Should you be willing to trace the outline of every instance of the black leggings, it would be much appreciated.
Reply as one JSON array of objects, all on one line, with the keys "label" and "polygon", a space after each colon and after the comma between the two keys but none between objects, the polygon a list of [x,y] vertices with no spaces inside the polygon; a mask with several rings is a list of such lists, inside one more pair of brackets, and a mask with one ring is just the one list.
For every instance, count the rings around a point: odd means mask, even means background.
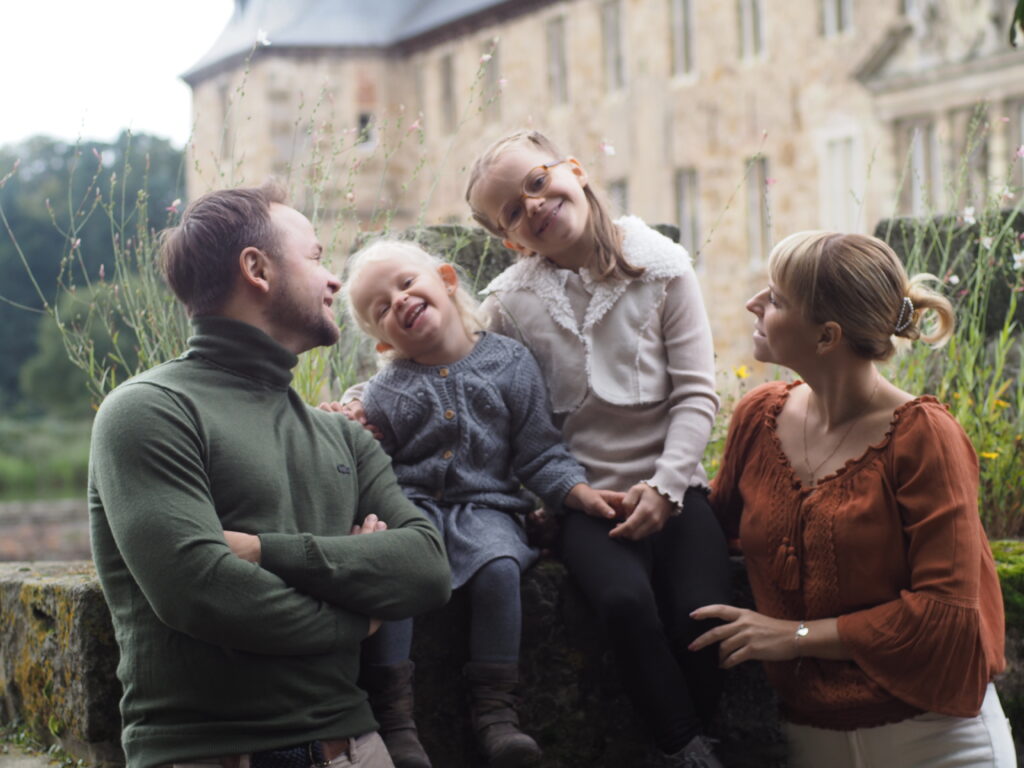
[{"label": "black leggings", "polygon": [[686,649],[692,640],[715,625],[712,621],[696,622],[688,614],[702,605],[731,602],[731,580],[726,541],[702,490],[693,487],[686,492],[682,513],[669,519],[663,530],[637,542],[607,537],[613,523],[569,510],[563,524],[562,557],[570,572],[598,614],[612,646],[614,657],[633,704],[652,730],[658,746],[666,753],[678,752],[714,714],[720,693],[722,675],[718,665],[716,645],[694,654]]}]

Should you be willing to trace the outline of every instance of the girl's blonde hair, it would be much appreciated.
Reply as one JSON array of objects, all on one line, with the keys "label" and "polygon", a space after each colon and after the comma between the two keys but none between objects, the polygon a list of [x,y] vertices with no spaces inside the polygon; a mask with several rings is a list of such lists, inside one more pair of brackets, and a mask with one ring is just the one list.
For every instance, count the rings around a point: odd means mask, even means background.
[{"label": "girl's blonde hair", "polygon": [[[628,262],[622,250],[620,231],[611,218],[604,203],[595,191],[591,183],[582,188],[589,207],[588,230],[595,245],[594,254],[590,269],[602,280],[613,278],[636,278],[643,274],[644,269]],[[471,197],[474,187],[503,153],[513,146],[523,144],[529,145],[551,156],[552,160],[560,160],[566,157],[552,141],[542,133],[532,130],[519,130],[491,144],[474,162],[471,168],[465,196],[475,220],[494,235],[504,239],[513,239],[483,212],[473,207]]]},{"label": "girl's blonde hair", "polygon": [[[873,361],[889,359],[897,349],[894,339],[922,340],[936,347],[943,345],[951,336],[955,320],[952,306],[946,298],[926,287],[925,283],[938,280],[933,275],[922,273],[909,278],[899,258],[884,241],[871,236],[820,231],[805,231],[790,235],[778,243],[770,253],[768,269],[770,278],[788,300],[794,303],[812,323],[836,322],[842,327],[844,337],[854,352]],[[934,312],[935,322],[927,331],[922,325],[922,315],[929,311]]]},{"label": "girl's blonde hair", "polygon": [[[347,263],[345,284],[344,288],[349,315],[359,328],[370,337],[380,341],[370,320],[359,313],[352,300],[353,287],[358,283],[361,272],[368,264],[394,260],[418,266],[441,279],[437,268],[451,263],[429,253],[414,242],[383,238],[372,242],[351,256]],[[460,279],[454,292],[449,295],[456,309],[464,331],[470,336],[484,328],[477,300],[463,287],[465,282],[459,274]],[[399,356],[394,349],[381,354],[388,360]]]}]

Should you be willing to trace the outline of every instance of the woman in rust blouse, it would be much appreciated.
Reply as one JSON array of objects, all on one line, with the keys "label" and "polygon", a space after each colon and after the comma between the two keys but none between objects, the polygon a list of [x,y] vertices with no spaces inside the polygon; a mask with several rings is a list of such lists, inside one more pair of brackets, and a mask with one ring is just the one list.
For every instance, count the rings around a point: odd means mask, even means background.
[{"label": "woman in rust blouse", "polygon": [[[692,651],[719,641],[722,667],[756,659],[764,661],[769,679],[779,693],[792,766],[1016,766],[1010,731],[991,680],[1005,668],[1003,604],[994,564],[978,514],[978,464],[972,445],[960,425],[934,397],[904,392],[881,376],[874,363],[895,353],[894,337],[940,344],[950,336],[954,319],[949,301],[923,287],[923,275],[910,280],[888,245],[868,236],[805,231],[782,240],[770,255],[769,285],[746,304],[754,316],[754,358],[793,369],[802,379],[793,383],[773,382],[757,387],[739,402],[732,417],[722,467],[713,484],[712,502],[730,536],[742,542],[757,612],[724,605],[703,606],[693,616],[725,622],[694,641]],[[921,328],[924,314],[933,314],[934,322]]]}]

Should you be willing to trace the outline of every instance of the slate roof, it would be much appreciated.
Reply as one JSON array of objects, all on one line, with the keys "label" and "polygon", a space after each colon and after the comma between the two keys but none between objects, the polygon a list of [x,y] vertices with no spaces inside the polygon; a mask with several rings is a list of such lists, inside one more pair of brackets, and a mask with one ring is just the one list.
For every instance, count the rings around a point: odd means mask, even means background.
[{"label": "slate roof", "polygon": [[235,11],[224,30],[208,52],[181,77],[189,83],[195,83],[220,64],[247,56],[261,34],[276,48],[387,48],[430,32],[451,23],[498,6],[512,3],[508,0],[236,0]]}]

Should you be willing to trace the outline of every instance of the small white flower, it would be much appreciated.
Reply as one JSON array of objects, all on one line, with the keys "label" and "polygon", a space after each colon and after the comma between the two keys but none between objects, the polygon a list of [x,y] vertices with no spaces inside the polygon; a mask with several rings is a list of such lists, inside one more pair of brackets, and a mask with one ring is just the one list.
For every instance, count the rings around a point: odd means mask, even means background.
[{"label": "small white flower", "polygon": [[960,283],[960,279],[956,274],[951,274],[947,279],[950,284],[954,286],[958,285]]},{"label": "small white flower", "polygon": [[616,154],[616,150],[612,144],[606,140],[602,140],[599,146],[602,152],[607,156],[613,156]]},{"label": "small white flower", "polygon": [[1012,255],[1015,270],[1024,270],[1024,251],[1022,251]]},{"label": "small white flower", "polygon": [[1024,158],[1024,144],[1021,144],[1017,149],[1015,154],[1017,158]]},{"label": "small white flower", "polygon": [[1009,186],[1004,186],[1000,192],[1000,196],[1003,201],[1008,201],[1013,200],[1015,196],[1014,193]]},{"label": "small white flower", "polygon": [[348,192],[345,196],[346,200],[351,203],[355,200],[355,196],[353,192]]},{"label": "small white flower", "polygon": [[972,225],[976,223],[975,213],[975,209],[973,206],[969,206],[964,209],[962,216],[964,221],[967,225]]},{"label": "small white flower", "polygon": [[503,90],[506,86],[508,82],[508,80],[507,79],[503,77],[498,80],[498,84],[499,88]]},{"label": "small white flower", "polygon": [[257,45],[264,47],[272,45],[267,36],[266,31],[262,28],[258,28],[256,36],[256,41]]},{"label": "small white flower", "polygon": [[480,58],[480,64],[484,64],[492,60],[492,55],[490,54],[483,54]]},{"label": "small white flower", "polygon": [[993,242],[993,238],[988,236],[980,238],[980,243],[984,249],[991,249]]}]

